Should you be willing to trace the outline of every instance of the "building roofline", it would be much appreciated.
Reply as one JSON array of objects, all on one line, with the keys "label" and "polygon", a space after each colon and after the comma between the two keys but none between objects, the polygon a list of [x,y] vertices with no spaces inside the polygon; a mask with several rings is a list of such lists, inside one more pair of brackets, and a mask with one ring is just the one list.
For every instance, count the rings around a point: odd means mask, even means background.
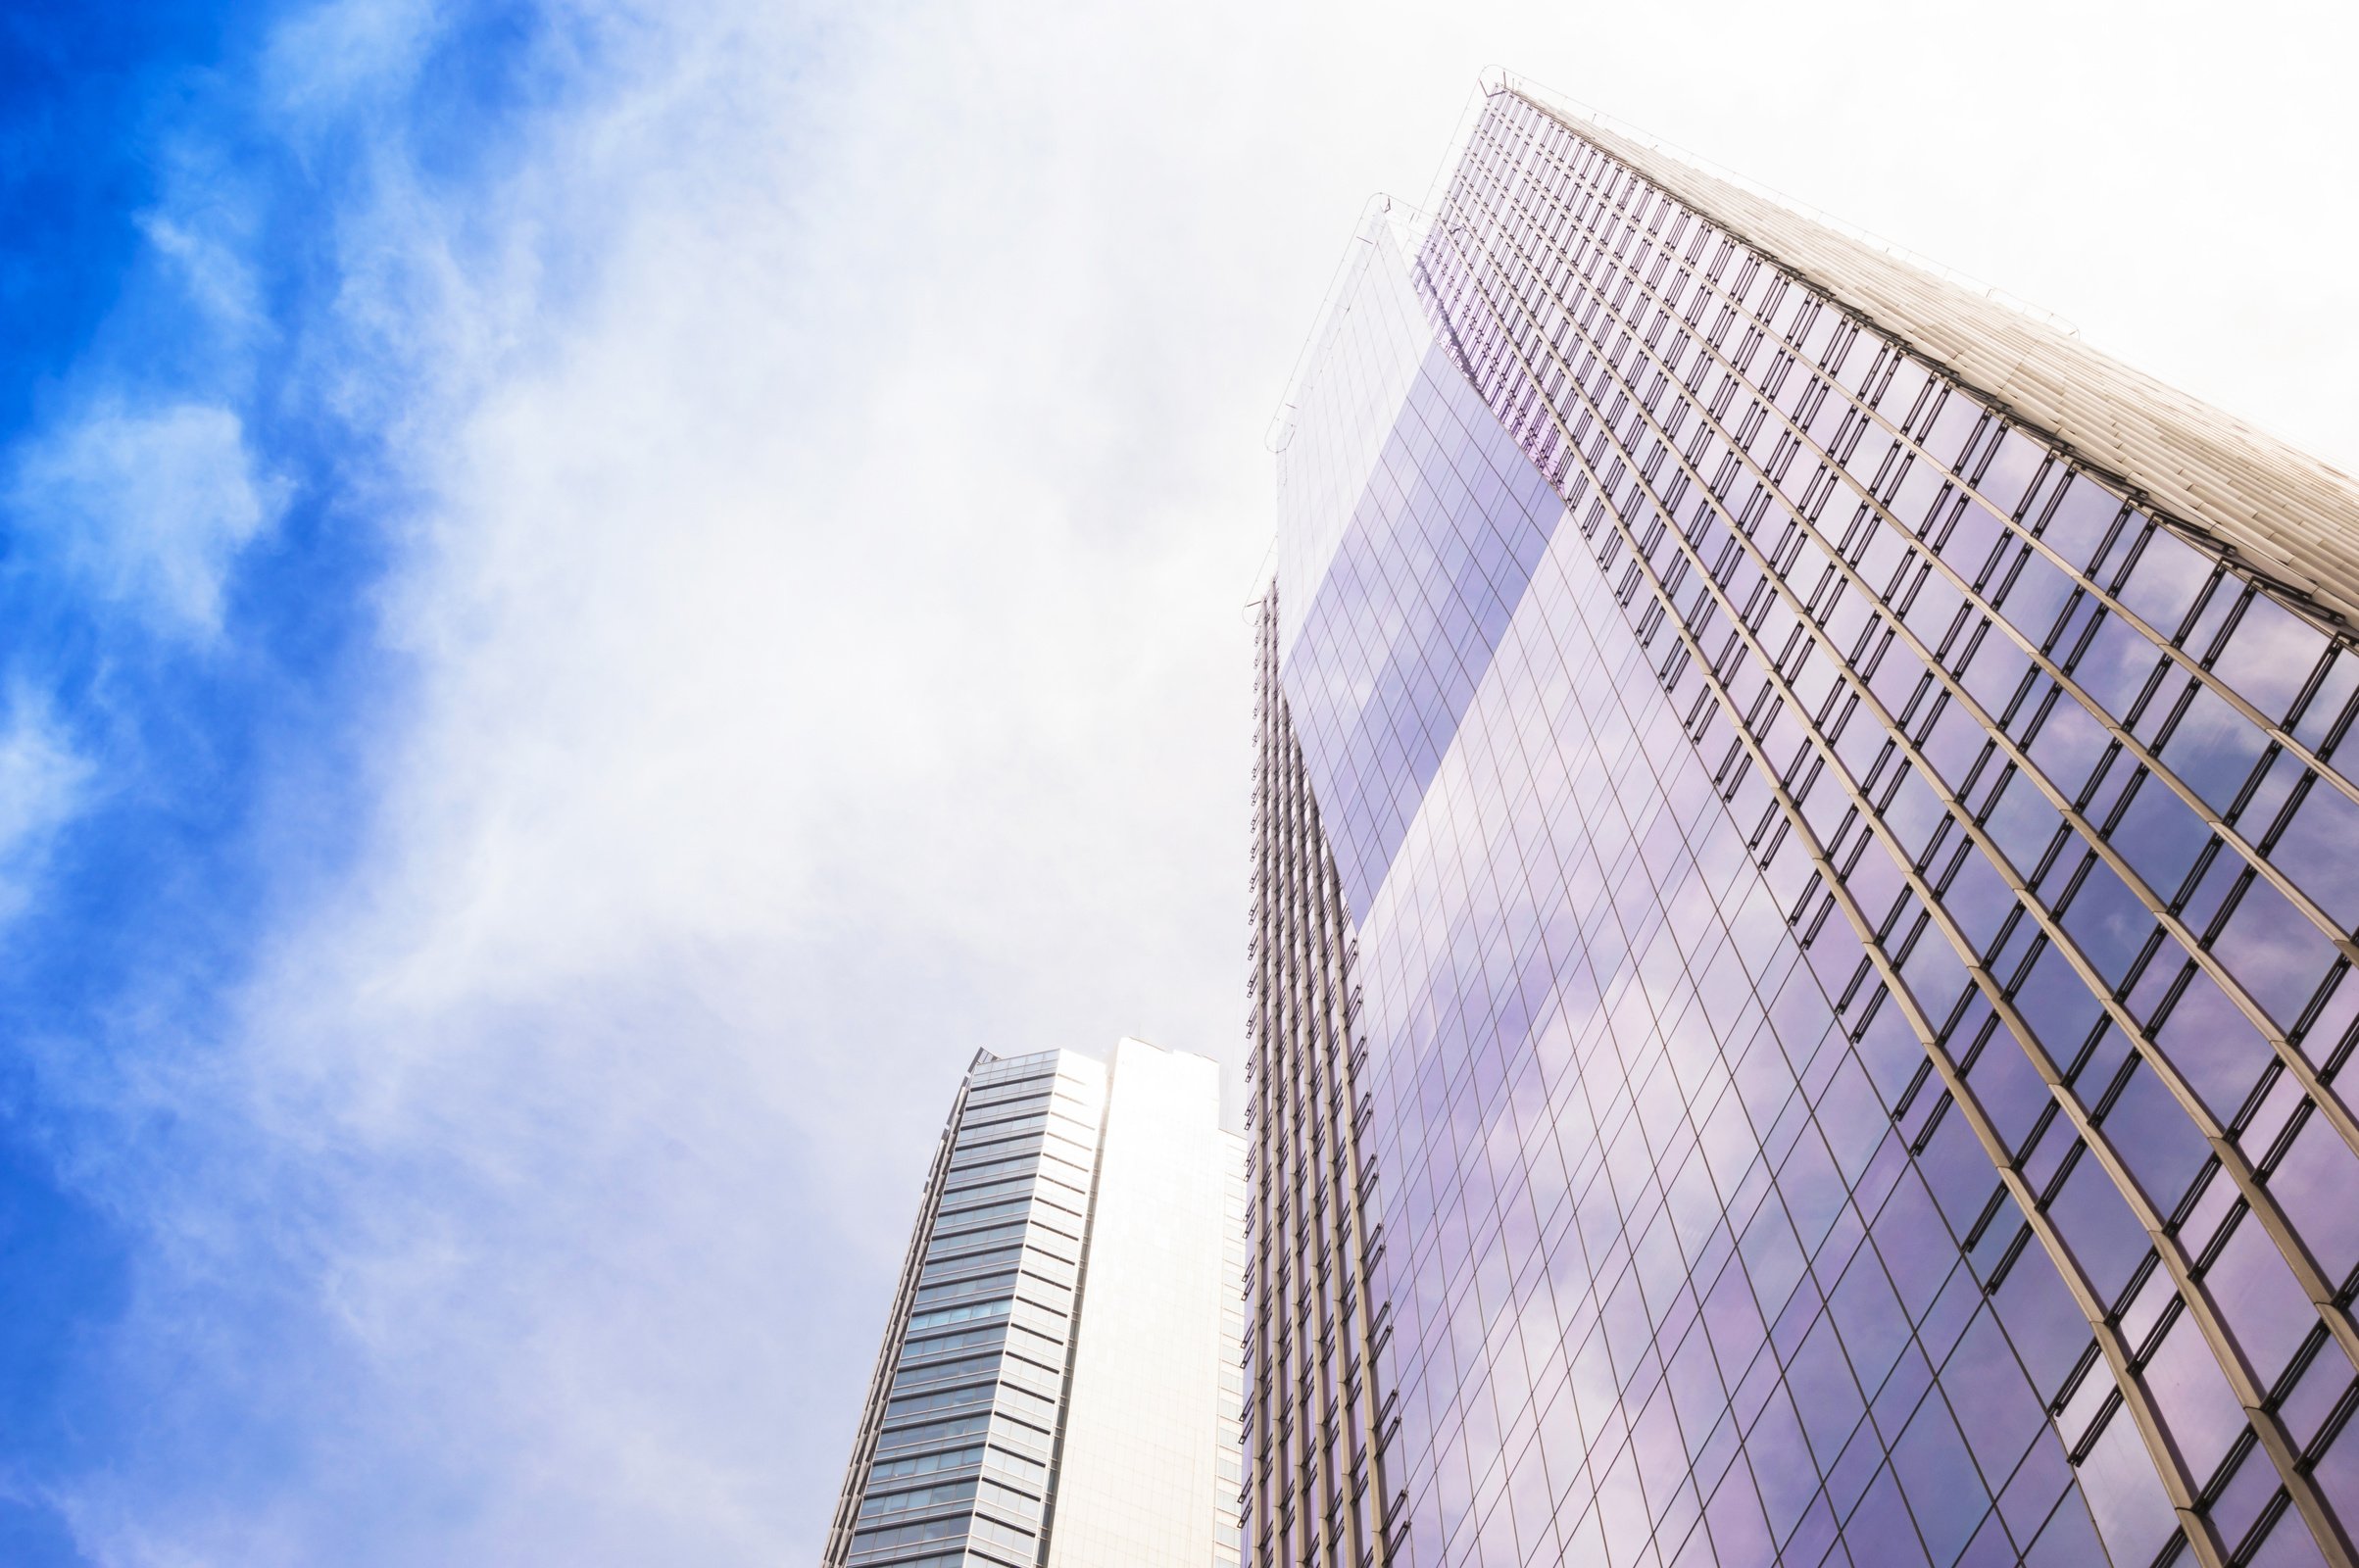
[{"label": "building roofline", "polygon": [[2125,498],[2260,581],[2285,603],[2347,641],[2359,635],[2359,482],[2314,456],[2088,345],[2069,322],[1729,173],[1501,71],[1485,74],[1488,93],[1512,95],[1559,122],[2006,414],[2066,450]]}]

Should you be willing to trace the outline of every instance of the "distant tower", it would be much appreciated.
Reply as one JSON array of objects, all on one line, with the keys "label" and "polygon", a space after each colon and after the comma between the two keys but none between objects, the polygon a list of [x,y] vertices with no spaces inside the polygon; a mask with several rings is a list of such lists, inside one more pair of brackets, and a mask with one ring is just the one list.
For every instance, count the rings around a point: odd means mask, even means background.
[{"label": "distant tower", "polygon": [[1244,1144],[1220,1128],[1217,1063],[1124,1039],[1106,1062],[1063,1051],[1004,1059],[978,1054],[958,1096],[937,1153],[823,1562],[829,1568],[1223,1568],[1237,1565]]},{"label": "distant tower", "polygon": [[[2359,486],[2328,466],[2098,354],[2065,330],[1502,80],[1492,87],[1437,213],[1374,219],[1280,430],[1278,578],[1263,607],[1256,821],[1247,1555],[1269,1568],[1582,1562],[1622,1568],[2352,1565],[2359,1518],[2359,1118],[2345,1067],[2359,1039],[2359,773],[2344,746],[2359,701]],[[2004,167],[1936,171],[2003,215]]]}]

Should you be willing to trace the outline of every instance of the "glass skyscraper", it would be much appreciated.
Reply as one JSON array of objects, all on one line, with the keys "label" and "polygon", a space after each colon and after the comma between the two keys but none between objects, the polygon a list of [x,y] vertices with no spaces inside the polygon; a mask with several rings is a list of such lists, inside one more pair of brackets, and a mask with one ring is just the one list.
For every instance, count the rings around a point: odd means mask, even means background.
[{"label": "glass skyscraper", "polygon": [[1613,1568],[2353,1564],[2358,1513],[2359,1128],[2341,1073],[2359,1037],[2359,772],[2340,750],[2359,696],[2359,487],[2331,468],[2094,352],[2065,329],[1499,80],[1433,214],[1380,213],[1365,226],[1281,430],[1279,571],[1263,606],[1255,835],[1245,1541],[1255,1565],[1608,1563]]},{"label": "glass skyscraper", "polygon": [[960,1088],[937,1152],[823,1561],[830,1568],[1234,1568],[1240,1558],[1237,1527],[1244,1147],[1219,1125],[1219,1071],[1214,1061],[1124,1039],[1106,1062],[1064,1051],[1003,1059],[979,1053]]}]

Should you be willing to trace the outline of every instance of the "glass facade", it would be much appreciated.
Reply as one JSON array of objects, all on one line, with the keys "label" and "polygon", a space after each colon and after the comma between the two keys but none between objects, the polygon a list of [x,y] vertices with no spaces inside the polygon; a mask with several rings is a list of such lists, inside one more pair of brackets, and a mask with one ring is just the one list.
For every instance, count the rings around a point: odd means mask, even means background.
[{"label": "glass facade", "polygon": [[1218,1128],[1219,1081],[1215,1062],[1125,1039],[1107,1063],[1063,1051],[1004,1059],[979,1053],[959,1090],[934,1162],[824,1558],[827,1568],[1020,1568],[1110,1562],[1212,1568],[1238,1562],[1235,1511],[1244,1152],[1241,1141]]},{"label": "glass facade", "polygon": [[[1247,1536],[1255,1562],[1729,1564],[2351,1564],[2358,1503],[2359,1130],[2336,1080],[2359,1036],[2359,788],[2335,760],[2359,692],[2359,652],[2329,605],[2205,519],[2163,509],[2236,457],[2126,405],[2098,456],[1960,377],[1995,335],[2061,383],[2096,361],[2040,324],[1961,302],[1954,333],[1916,305],[1902,336],[1875,260],[1817,230],[1806,276],[1655,154],[1514,90],[1496,91],[1432,219],[1376,224],[1356,283],[1313,358],[1280,460],[1281,575],[1265,606],[1255,945],[1255,1239],[1252,1359]],[[1329,1409],[1303,1369],[1364,1384],[1371,1447],[1304,1441],[1304,1415]],[[1359,1339],[1303,1327],[1306,1276]],[[1352,1546],[1320,1526],[1342,1504],[1366,1534]],[[1356,1241],[1305,1265],[1296,1236]],[[2121,452],[2171,467],[2143,485]]]}]

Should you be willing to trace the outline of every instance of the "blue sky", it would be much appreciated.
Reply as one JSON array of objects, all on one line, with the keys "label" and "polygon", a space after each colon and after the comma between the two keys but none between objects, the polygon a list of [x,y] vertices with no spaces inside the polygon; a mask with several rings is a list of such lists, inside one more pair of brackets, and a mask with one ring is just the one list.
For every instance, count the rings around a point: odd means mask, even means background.
[{"label": "blue sky", "polygon": [[2091,339],[2346,465],[2359,458],[2351,313],[2320,313],[2316,257],[2348,253],[2352,219],[2327,212],[2282,248],[2226,222],[2163,225],[2196,194],[2262,215],[2359,179],[2338,83],[2352,24],[2332,7],[2265,6],[2233,37],[2162,6],[2129,38],[2096,8],[2025,7],[1940,50],[1977,113],[1923,117],[1906,138],[1834,134],[1787,83],[1925,55],[1881,6],[1711,10],[1668,41],[1646,15],[1550,4],[1103,6],[710,0],[13,6],[0,21],[0,1562],[48,1565],[776,1562],[816,1552],[925,1158],[957,1073],[974,1048],[1104,1047],[1126,1031],[1236,1061],[1241,1043],[1250,596],[1271,533],[1264,426],[1364,197],[1423,189],[1482,64],[1497,59],[2075,318]]},{"label": "blue sky", "polygon": [[[827,119],[897,116],[869,82],[896,45],[873,12],[342,4],[13,18],[7,136],[10,348],[4,455],[6,667],[0,686],[0,936],[7,946],[0,1540],[10,1562],[757,1561],[806,1550],[820,1525],[926,1140],[970,1051],[1113,1036],[1155,1009],[1189,1035],[1232,1014],[1230,877],[1112,922],[1172,879],[1156,866],[1085,890],[1177,814],[1225,851],[1242,793],[1241,754],[1169,760],[1131,710],[1226,690],[1258,519],[1178,565],[1215,636],[1100,660],[1109,690],[1064,678],[1071,643],[1118,637],[1119,605],[1042,615],[1090,585],[1135,603],[1174,568],[1154,531],[1092,538],[1060,489],[955,426],[1030,330],[1010,316],[959,351],[909,355],[928,321],[989,314],[1007,292],[924,261],[1023,190],[880,204],[875,193],[917,143],[860,151]],[[1070,452],[1083,436],[1035,381],[1036,441]],[[1170,966],[1176,925],[1211,962]],[[1191,780],[1131,799],[1123,775]],[[997,492],[955,514],[961,474]]]},{"label": "blue sky", "polygon": [[[6,24],[4,304],[13,331],[0,415],[7,421],[4,736],[0,743],[0,909],[5,909],[7,1067],[0,1236],[11,1301],[0,1372],[8,1448],[0,1464],[0,1554],[15,1562],[116,1560],[123,1548],[85,1539],[91,1474],[188,1476],[220,1464],[224,1500],[301,1448],[284,1392],[230,1398],[204,1384],[264,1353],[285,1258],[272,1238],[219,1238],[205,1259],[172,1258],[172,1190],[230,1227],[246,1223],[248,1196],[218,1190],[247,1130],[205,1085],[237,1052],[237,990],[255,975],[258,944],[279,912],[336,876],[353,852],[337,818],[368,808],[366,719],[399,704],[408,673],[356,606],[388,565],[392,519],[411,502],[370,410],[337,407],[322,385],[349,330],[334,318],[338,258],[318,220],[367,176],[357,132],[375,112],[429,125],[511,115],[536,92],[537,24],[522,16],[491,17],[394,65],[407,80],[340,84],[351,96],[290,116],[287,101],[317,91],[266,7],[18,8]],[[480,176],[485,147],[432,135],[417,145],[419,178],[460,183]]]}]

